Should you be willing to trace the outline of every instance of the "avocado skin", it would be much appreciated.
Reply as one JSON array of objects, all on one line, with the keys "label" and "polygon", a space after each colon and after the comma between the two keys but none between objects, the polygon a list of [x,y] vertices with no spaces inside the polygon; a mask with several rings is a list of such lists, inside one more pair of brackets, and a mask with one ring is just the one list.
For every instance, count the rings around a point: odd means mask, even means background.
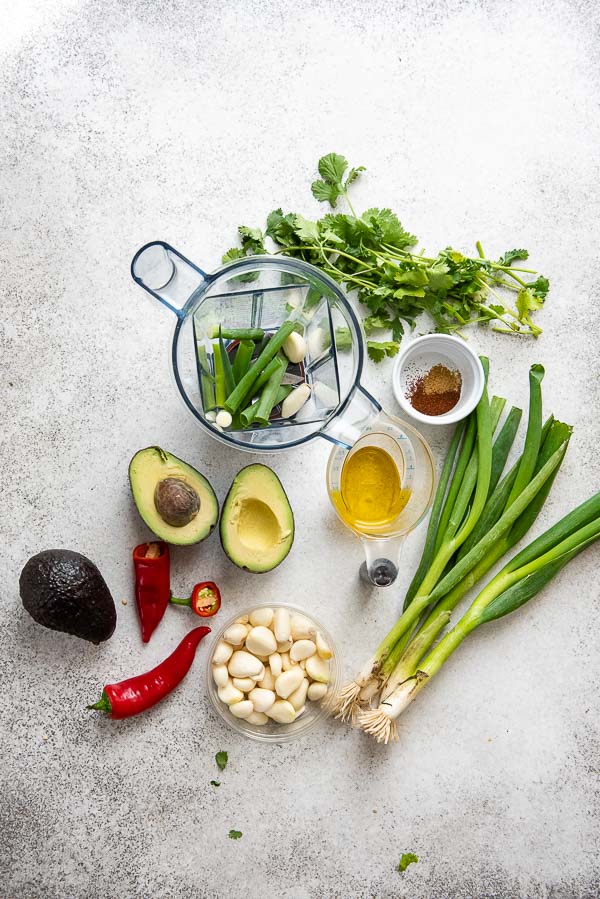
[{"label": "avocado skin", "polygon": [[113,598],[98,568],[86,557],[74,551],[59,549],[50,549],[39,553],[30,558],[22,570],[19,582],[21,599],[24,607],[34,620],[45,627],[73,635],[97,644],[109,639],[115,630],[117,617]]}]

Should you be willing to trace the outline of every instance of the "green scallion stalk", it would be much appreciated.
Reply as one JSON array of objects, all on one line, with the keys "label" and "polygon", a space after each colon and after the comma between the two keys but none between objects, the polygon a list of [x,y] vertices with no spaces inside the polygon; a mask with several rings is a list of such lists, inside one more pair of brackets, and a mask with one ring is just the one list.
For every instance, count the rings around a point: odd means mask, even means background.
[{"label": "green scallion stalk", "polygon": [[197,353],[200,372],[200,383],[203,409],[204,413],[216,409],[215,386],[215,381],[210,369],[206,347],[202,344],[198,344],[197,349]]},{"label": "green scallion stalk", "polygon": [[[240,414],[240,419],[243,427],[247,428],[254,422],[260,401],[261,399],[257,400]],[[275,398],[274,407],[280,404],[293,389],[292,385],[281,385],[278,390]]]},{"label": "green scallion stalk", "polygon": [[287,338],[291,334],[295,327],[294,323],[290,321],[285,321],[270,339],[258,357],[227,398],[224,407],[232,414],[240,408],[246,396],[253,388],[257,379],[267,364],[278,352]]},{"label": "green scallion stalk", "polygon": [[420,585],[426,572],[430,566],[435,554],[435,539],[438,531],[446,493],[450,480],[455,458],[466,427],[466,421],[462,420],[456,427],[442,468],[431,511],[424,548],[419,565],[406,593],[404,603],[404,610],[410,604]]},{"label": "green scallion stalk", "polygon": [[210,336],[215,339],[220,336],[225,339],[232,340],[246,340],[257,341],[262,339],[265,333],[262,328],[226,328],[220,325],[217,325],[212,328]]},{"label": "green scallion stalk", "polygon": [[228,396],[231,393],[235,387],[235,380],[231,360],[223,339],[222,335],[219,335],[219,345],[222,365],[225,384],[225,389]]},{"label": "green scallion stalk", "polygon": [[250,339],[244,339],[239,342],[232,367],[235,384],[238,384],[241,379],[246,373],[250,365],[255,346],[254,341]]},{"label": "green scallion stalk", "polygon": [[533,474],[541,442],[542,428],[542,404],[541,383],[545,372],[543,366],[535,364],[531,366],[529,375],[530,393],[529,413],[525,444],[517,476],[507,502],[507,508],[511,505],[530,481]]},{"label": "green scallion stalk", "polygon": [[472,413],[469,417],[454,471],[451,478],[446,499],[440,517],[435,543],[434,556],[439,551],[458,494],[473,450],[476,434],[476,413]]},{"label": "green scallion stalk", "polygon": [[223,408],[227,396],[221,348],[219,343],[213,344],[213,358],[215,377],[215,399],[217,408]]},{"label": "green scallion stalk", "polygon": [[[478,563],[467,575],[436,604],[432,603],[432,610],[422,625],[423,630],[429,627],[443,611],[451,612],[466,593],[524,536],[536,519],[548,495],[551,486],[558,471],[558,466],[507,533],[495,543]],[[546,435],[538,456],[536,471],[540,470],[551,455],[570,439],[571,427],[550,419],[543,431]],[[493,509],[488,530],[500,516],[520,464],[519,459],[485,507]],[[592,517],[600,514],[600,502],[597,507],[587,508],[573,517],[573,529]],[[397,656],[398,643],[391,655]],[[389,661],[386,665],[386,672],[390,672]],[[404,669],[404,654],[397,657],[402,658]],[[422,633],[420,629],[417,638]],[[411,649],[410,644],[406,653]]]},{"label": "green scallion stalk", "polygon": [[276,404],[278,392],[284,375],[287,368],[287,361],[282,361],[277,371],[272,374],[264,388],[258,402],[258,406],[254,418],[255,422],[264,426],[268,425],[271,412]]},{"label": "green scallion stalk", "polygon": [[471,632],[481,625],[511,613],[530,600],[567,564],[578,554],[600,538],[600,517],[594,518],[575,531],[572,524],[580,517],[589,515],[592,509],[600,507],[600,492],[562,519],[504,567],[479,594],[457,624],[420,663],[417,672],[399,683],[397,687],[382,700],[378,709],[364,712],[360,715],[360,724],[366,732],[374,736],[377,741],[386,743],[397,739],[395,721]]}]

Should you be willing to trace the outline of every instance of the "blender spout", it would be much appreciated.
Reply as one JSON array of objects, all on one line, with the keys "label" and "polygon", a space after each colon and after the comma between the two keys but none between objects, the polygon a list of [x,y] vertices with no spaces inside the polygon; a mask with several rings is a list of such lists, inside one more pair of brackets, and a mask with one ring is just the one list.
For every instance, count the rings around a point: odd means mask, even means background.
[{"label": "blender spout", "polygon": [[142,246],[134,256],[131,265],[131,273],[133,280],[180,318],[184,317],[186,304],[210,278],[206,273],[168,244],[161,241],[155,241]]},{"label": "blender spout", "polygon": [[382,412],[382,408],[378,401],[359,383],[354,391],[339,408],[336,413],[319,433],[324,438],[338,446],[348,449],[352,447],[374,419]]}]

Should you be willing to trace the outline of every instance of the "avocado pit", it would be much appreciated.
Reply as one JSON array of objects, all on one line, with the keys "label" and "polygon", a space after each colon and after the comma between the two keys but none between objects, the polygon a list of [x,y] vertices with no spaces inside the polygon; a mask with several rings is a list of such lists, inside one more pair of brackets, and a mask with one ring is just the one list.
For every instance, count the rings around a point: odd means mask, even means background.
[{"label": "avocado pit", "polygon": [[154,503],[157,511],[164,522],[173,527],[183,527],[194,519],[200,510],[200,499],[195,490],[181,478],[168,477],[157,482],[154,494]]}]

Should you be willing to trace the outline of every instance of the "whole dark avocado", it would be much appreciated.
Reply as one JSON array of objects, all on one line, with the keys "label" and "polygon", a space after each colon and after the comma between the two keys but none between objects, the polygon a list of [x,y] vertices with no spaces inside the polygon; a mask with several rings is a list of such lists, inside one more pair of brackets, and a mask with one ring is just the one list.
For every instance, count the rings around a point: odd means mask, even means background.
[{"label": "whole dark avocado", "polygon": [[76,552],[62,549],[50,549],[39,553],[30,558],[22,570],[19,583],[22,602],[24,607],[36,622],[48,628],[74,635],[97,644],[110,638],[116,628],[116,611],[114,601],[106,584],[97,567],[86,557]]}]

